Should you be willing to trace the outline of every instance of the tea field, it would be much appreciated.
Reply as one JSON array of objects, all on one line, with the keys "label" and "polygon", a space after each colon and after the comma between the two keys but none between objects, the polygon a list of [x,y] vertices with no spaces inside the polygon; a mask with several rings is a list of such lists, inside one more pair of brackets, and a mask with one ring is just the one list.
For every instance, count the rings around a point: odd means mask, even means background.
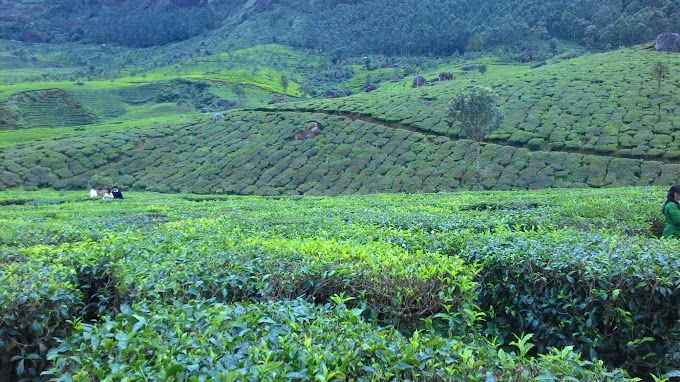
[{"label": "tea field", "polygon": [[[42,77],[22,77],[29,65],[8,64],[0,93],[0,190],[46,188],[79,190],[100,183],[138,190],[208,194],[325,196],[385,192],[449,192],[476,188],[475,143],[447,122],[446,112],[451,101],[474,85],[493,90],[504,118],[501,127],[485,137],[481,156],[481,187],[488,190],[642,186],[667,186],[675,182],[680,171],[680,140],[678,55],[657,52],[644,45],[575,57],[566,53],[538,65],[503,61],[491,55],[422,60],[419,67],[406,59],[391,63],[380,57],[366,57],[365,68],[356,59],[334,60],[314,52],[271,45],[207,55],[191,55],[166,62],[161,58],[142,73],[106,71],[71,81],[45,67]],[[111,52],[101,47],[68,47],[75,57],[93,49],[113,61],[145,57],[152,51]],[[53,61],[67,63],[76,60],[55,48],[30,48],[36,62]],[[307,141],[295,141],[295,130],[305,129],[308,122],[317,122],[322,133]],[[658,63],[670,70],[666,78],[655,80],[650,69]],[[0,44],[6,57],[27,53],[9,43]],[[429,81],[421,88],[411,88],[416,74],[421,74]],[[224,120],[212,122],[213,111],[223,111]],[[452,80],[438,81],[441,72],[450,73]],[[325,89],[337,98],[321,98]],[[468,70],[485,64],[487,71]],[[363,91],[367,84],[377,87],[371,92]],[[285,90],[280,79],[291,79]]]},{"label": "tea field", "polygon": [[[224,120],[216,123],[189,116],[150,120],[136,123],[93,125],[82,131],[74,131],[36,141],[20,142],[9,145],[0,152],[0,189],[54,187],[60,189],[84,189],[93,185],[100,179],[109,179],[103,184],[160,192],[186,192],[206,194],[271,195],[330,195],[385,192],[436,192],[471,189],[475,186],[474,141],[449,137],[322,113],[238,110],[227,113]],[[502,190],[559,187],[611,187],[673,184],[680,172],[680,163],[555,151],[532,151],[526,148],[490,143],[482,148],[482,186],[486,189]],[[294,141],[294,131],[305,126],[311,120],[321,125],[321,133],[312,140]]]},{"label": "tea field", "polygon": [[433,381],[585,381],[668,380],[680,374],[679,240],[657,238],[665,189],[652,187],[429,194],[382,194],[329,197],[301,196],[239,196],[124,192],[125,199],[104,201],[74,191],[2,191],[0,202],[0,380],[89,380],[274,381],[282,380]]},{"label": "tea field", "polygon": [[[460,137],[460,130],[449,126],[446,119],[446,109],[451,100],[471,86],[481,86],[493,90],[498,96],[498,103],[506,117],[499,130],[487,136],[491,141],[501,144],[527,148],[533,151],[575,152],[629,158],[664,160],[677,162],[680,157],[678,141],[680,114],[677,101],[680,96],[679,56],[657,52],[643,45],[604,53],[585,55],[573,58],[568,55],[557,56],[539,66],[504,62],[488,57],[452,66],[445,66],[422,74],[428,82],[423,87],[412,89],[413,76],[399,81],[384,81],[374,91],[340,99],[306,101],[275,106],[283,109],[334,113],[350,116],[363,116],[389,123],[405,125],[417,130],[455,137]],[[651,68],[657,61],[669,67],[669,76],[659,83],[651,77]],[[440,71],[449,71],[454,80],[438,81]],[[484,73],[469,68],[484,64],[487,69]]]}]

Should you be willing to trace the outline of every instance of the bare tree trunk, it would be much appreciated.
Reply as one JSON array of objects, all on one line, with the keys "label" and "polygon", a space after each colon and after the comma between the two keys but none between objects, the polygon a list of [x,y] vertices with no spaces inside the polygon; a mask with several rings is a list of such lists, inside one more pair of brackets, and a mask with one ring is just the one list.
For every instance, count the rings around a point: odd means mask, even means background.
[{"label": "bare tree trunk", "polygon": [[476,167],[475,171],[476,179],[476,190],[480,191],[481,189],[482,191],[481,174],[481,142],[479,141],[477,142],[476,161]]}]

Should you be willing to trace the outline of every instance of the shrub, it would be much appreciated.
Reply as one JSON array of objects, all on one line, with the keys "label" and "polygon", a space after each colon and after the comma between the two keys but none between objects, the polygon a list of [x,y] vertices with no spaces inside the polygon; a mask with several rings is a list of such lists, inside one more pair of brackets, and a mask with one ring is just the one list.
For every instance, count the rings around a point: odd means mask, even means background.
[{"label": "shrub", "polygon": [[536,151],[541,149],[544,142],[544,138],[533,138],[527,141],[527,147],[531,150]]},{"label": "shrub", "polygon": [[492,312],[488,328],[501,329],[501,337],[511,338],[511,331],[524,331],[534,333],[539,352],[552,346],[559,347],[573,345],[592,357],[597,357],[613,364],[624,365],[637,374],[652,373],[660,374],[673,368],[680,353],[678,346],[680,296],[674,286],[679,276],[671,271],[677,267],[669,254],[678,251],[677,242],[632,238],[610,237],[571,231],[535,232],[497,234],[469,244],[463,252],[463,258],[480,263],[479,283],[493,287],[481,290],[478,301],[482,311]]}]

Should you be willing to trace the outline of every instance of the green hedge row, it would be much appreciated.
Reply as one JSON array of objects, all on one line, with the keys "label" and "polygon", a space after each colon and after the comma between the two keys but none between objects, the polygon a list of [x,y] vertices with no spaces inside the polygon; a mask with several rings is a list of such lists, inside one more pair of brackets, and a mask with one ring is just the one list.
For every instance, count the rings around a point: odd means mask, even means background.
[{"label": "green hedge row", "polygon": [[[82,189],[88,186],[93,176],[102,175],[119,187],[166,192],[221,193],[269,195],[291,194],[331,195],[355,193],[394,192],[434,192],[473,188],[476,184],[473,142],[425,135],[342,118],[317,114],[289,113],[234,112],[228,114],[226,121],[218,123],[209,122],[185,127],[169,127],[123,132],[92,133],[63,140],[13,146],[0,154],[0,189],[16,187],[32,188]],[[674,183],[680,165],[649,161],[560,152],[544,152],[485,143],[482,153],[482,183],[485,188],[499,190],[557,187],[600,187],[642,185],[666,185]],[[304,141],[294,141],[294,131],[305,126],[308,121],[317,121],[324,130],[316,138]]]},{"label": "green hedge row", "polygon": [[39,246],[2,254],[0,274],[0,360],[11,359],[18,375],[34,376],[46,367],[47,350],[55,346],[55,337],[65,337],[74,319],[93,320],[107,312],[118,312],[123,304],[143,303],[162,304],[209,299],[224,302],[284,300],[302,297],[318,303],[328,302],[336,294],[345,296],[369,318],[400,328],[412,328],[421,324],[421,320],[444,311],[446,304],[458,327],[457,334],[462,334],[467,323],[475,321],[472,303],[475,294],[474,270],[455,257],[445,257],[435,253],[422,253],[412,257],[405,248],[387,243],[365,243],[311,239],[299,240],[246,236],[227,220],[186,220],[160,229],[153,235],[129,232],[122,236],[112,235],[97,242],[88,241],[55,247]]},{"label": "green hedge row", "polygon": [[409,339],[392,328],[378,328],[363,321],[357,309],[347,309],[339,296],[336,305],[316,306],[300,300],[263,303],[225,304],[200,301],[182,304],[178,302],[160,306],[142,303],[123,307],[116,317],[105,316],[102,323],[92,325],[76,323],[73,334],[49,355],[55,366],[47,373],[59,380],[98,378],[116,379],[137,378],[141,375],[154,379],[250,381],[325,380],[452,380],[487,381],[492,380],[519,381],[533,378],[555,380],[569,377],[583,381],[610,380],[625,381],[625,373],[605,371],[601,362],[592,363],[582,360],[569,349],[551,351],[540,359],[530,359],[510,353],[481,341],[445,339],[429,331],[417,332]]},{"label": "green hedge row", "polygon": [[651,69],[657,61],[676,68],[680,63],[677,55],[669,55],[637,47],[555,63],[529,72],[524,68],[507,68],[503,65],[491,65],[488,73],[482,76],[457,71],[455,80],[415,89],[388,84],[376,91],[341,99],[319,100],[278,105],[276,109],[317,112],[335,112],[378,119],[386,123],[397,122],[423,130],[455,137],[460,136],[459,128],[450,128],[446,120],[446,111],[451,101],[472,85],[491,88],[497,94],[500,107],[505,117],[500,129],[487,137],[497,142],[537,150],[566,151],[640,159],[666,160],[676,163],[680,160],[680,108],[676,100],[680,91],[680,83],[675,79],[665,78],[659,90]]},{"label": "green hedge row", "polygon": [[462,257],[481,266],[478,281],[482,287],[477,300],[482,310],[488,313],[487,330],[502,337],[512,339],[511,333],[531,332],[540,343],[538,350],[543,352],[546,348],[573,345],[591,357],[605,360],[608,364],[622,366],[637,375],[648,373],[660,374],[670,369],[680,369],[680,297],[678,290],[680,283],[677,254],[680,247],[675,240],[653,240],[565,230],[549,232],[498,232],[469,241],[462,253]]},{"label": "green hedge row", "polygon": [[[230,349],[217,334],[232,330],[232,321],[211,322],[213,310],[246,309],[271,320],[250,328],[243,336],[281,324],[277,315],[300,303],[316,311],[330,336],[309,342],[332,349],[326,338],[340,338],[351,329],[330,317],[342,311],[354,326],[369,322],[391,328],[370,330],[424,345],[415,335],[429,337],[418,366],[402,360],[408,351],[386,345],[392,354],[370,367],[395,373],[395,357],[412,366],[398,376],[433,378],[450,366],[453,379],[486,380],[491,377],[509,381],[514,370],[517,380],[571,376],[580,380],[624,380],[622,374],[604,374],[599,360],[594,365],[580,360],[577,352],[604,360],[611,368],[625,366],[636,375],[661,374],[677,368],[677,284],[673,254],[678,250],[678,242],[626,236],[650,225],[665,189],[551,190],[535,192],[352,196],[329,198],[293,197],[275,198],[128,193],[122,201],[89,200],[82,192],[12,192],[0,194],[0,230],[21,231],[40,225],[70,227],[60,240],[51,237],[53,231],[36,229],[26,236],[11,234],[13,240],[0,244],[0,364],[28,377],[50,367],[56,377],[67,379],[70,374],[132,373],[138,367],[160,378],[170,369],[182,376],[208,376],[211,370],[235,370],[238,379],[257,379],[257,370],[244,366],[256,361],[233,349],[241,364],[229,369],[208,354]],[[357,379],[371,372],[328,363],[326,367]],[[284,358],[288,350],[256,342],[252,347]],[[275,373],[310,373],[309,369],[284,362]],[[144,348],[169,348],[167,360],[150,355]],[[483,332],[494,338],[494,346],[482,345],[477,335]],[[93,225],[99,234],[85,229],[94,220],[112,223]],[[42,236],[45,242],[67,244],[30,246]],[[532,345],[544,356],[532,360]],[[290,301],[301,297],[320,306]],[[60,346],[54,338],[72,336]],[[183,346],[192,346],[196,352],[185,352]],[[78,236],[67,232],[85,230]]]},{"label": "green hedge row", "polygon": [[74,126],[91,124],[96,120],[86,109],[67,93],[58,89],[48,89],[48,90],[24,92],[11,97],[7,102],[0,103],[0,130],[8,130],[21,128]]}]

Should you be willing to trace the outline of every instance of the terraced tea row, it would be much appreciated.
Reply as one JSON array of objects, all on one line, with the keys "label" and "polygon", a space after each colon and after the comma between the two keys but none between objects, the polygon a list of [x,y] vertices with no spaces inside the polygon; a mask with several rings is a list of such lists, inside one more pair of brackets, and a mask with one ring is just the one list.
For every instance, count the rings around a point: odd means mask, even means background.
[{"label": "terraced tea row", "polygon": [[673,161],[680,161],[680,107],[677,100],[680,95],[680,76],[670,76],[662,81],[659,89],[650,69],[657,60],[670,68],[678,68],[680,57],[637,48],[586,56],[533,69],[523,66],[490,65],[488,72],[482,75],[455,69],[453,81],[437,82],[419,89],[410,89],[410,77],[397,84],[383,83],[381,87],[371,93],[338,99],[308,101],[276,106],[280,109],[314,112],[335,112],[364,115],[386,122],[397,122],[424,130],[455,137],[460,135],[459,129],[448,127],[446,112],[451,100],[468,87],[474,85],[488,87],[497,93],[505,119],[500,129],[487,137],[495,142],[519,145],[535,150],[558,151],[577,151],[597,155]]},{"label": "terraced tea row", "polygon": [[[49,187],[83,189],[90,185],[94,176],[103,176],[120,187],[169,192],[222,193],[272,195],[288,194],[335,195],[345,193],[406,192],[433,192],[472,188],[475,183],[473,141],[427,136],[422,134],[323,114],[243,112],[229,112],[221,123],[204,122],[186,126],[169,125],[163,128],[87,133],[55,141],[15,145],[0,153],[0,187]],[[637,185],[666,185],[674,181],[680,165],[660,162],[558,152],[545,152],[485,143],[482,152],[482,183],[485,188],[502,190],[556,187],[599,187]],[[303,127],[310,121],[316,121],[322,128],[322,133],[312,140],[294,141],[294,131]]]}]

